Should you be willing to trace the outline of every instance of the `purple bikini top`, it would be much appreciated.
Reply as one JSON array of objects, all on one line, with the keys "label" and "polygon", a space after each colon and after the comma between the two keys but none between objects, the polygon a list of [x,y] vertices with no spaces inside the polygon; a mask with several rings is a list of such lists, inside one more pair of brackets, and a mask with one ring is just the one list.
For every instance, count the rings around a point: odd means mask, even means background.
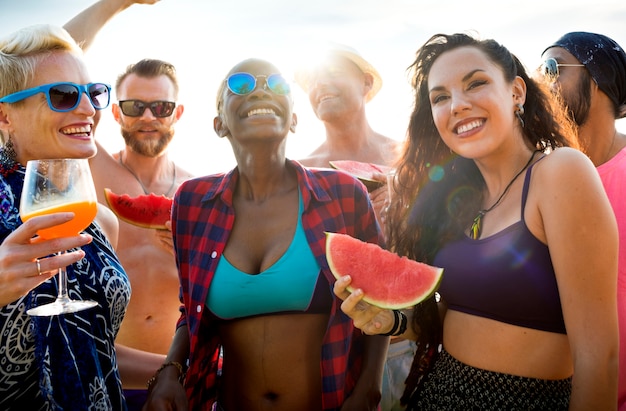
[{"label": "purple bikini top", "polygon": [[566,333],[558,288],[548,247],[531,234],[524,220],[524,212],[533,164],[526,172],[522,195],[521,220],[499,232],[483,239],[473,240],[468,237],[447,244],[436,255],[433,265],[445,268],[439,293],[450,309],[523,327],[564,334]]}]

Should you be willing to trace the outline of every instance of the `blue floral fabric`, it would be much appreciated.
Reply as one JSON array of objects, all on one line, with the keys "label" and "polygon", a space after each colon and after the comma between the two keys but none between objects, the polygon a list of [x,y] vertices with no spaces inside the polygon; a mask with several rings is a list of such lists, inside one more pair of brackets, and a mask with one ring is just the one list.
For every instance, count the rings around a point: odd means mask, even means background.
[{"label": "blue floral fabric", "polygon": [[[30,317],[25,313],[29,308],[53,301],[57,294],[56,275],[18,300],[0,308],[0,410],[126,410],[115,354],[114,341],[125,313],[130,297],[130,283],[112,247],[97,224],[93,223],[85,232],[93,236],[93,242],[81,248],[87,253],[82,260],[67,267],[69,296],[74,299],[91,299],[100,303],[97,307],[75,313],[48,317]],[[8,164],[0,148],[0,225],[0,242],[22,223],[19,217],[19,201],[24,179],[24,168],[20,165]]]}]

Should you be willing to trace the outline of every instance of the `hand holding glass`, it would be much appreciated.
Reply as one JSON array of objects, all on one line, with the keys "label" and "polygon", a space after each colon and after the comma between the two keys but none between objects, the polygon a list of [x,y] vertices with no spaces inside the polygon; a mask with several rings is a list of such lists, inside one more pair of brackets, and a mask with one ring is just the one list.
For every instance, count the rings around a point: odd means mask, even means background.
[{"label": "hand holding glass", "polygon": [[[27,162],[25,178],[21,199],[20,210],[20,218],[24,221],[37,216],[61,212],[73,212],[75,215],[73,219],[65,223],[37,231],[38,236],[46,240],[63,237],[76,236],[91,224],[97,213],[97,198],[87,159],[50,159],[48,160],[32,160]],[[98,302],[86,300],[70,300],[68,293],[66,271],[64,267],[59,269],[58,278],[58,296],[54,302],[27,310],[28,315],[41,316],[48,316],[74,312],[90,308],[96,306]]]}]

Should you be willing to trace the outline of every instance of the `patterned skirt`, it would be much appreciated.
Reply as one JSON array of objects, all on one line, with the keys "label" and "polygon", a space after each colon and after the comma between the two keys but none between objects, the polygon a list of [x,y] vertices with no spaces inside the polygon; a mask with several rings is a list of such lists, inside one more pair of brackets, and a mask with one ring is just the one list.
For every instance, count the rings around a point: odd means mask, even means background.
[{"label": "patterned skirt", "polygon": [[559,380],[544,380],[517,376],[475,368],[462,363],[454,358],[443,349],[432,370],[425,380],[419,392],[414,394],[407,409],[416,411],[443,410],[567,410],[571,392],[571,378]]}]

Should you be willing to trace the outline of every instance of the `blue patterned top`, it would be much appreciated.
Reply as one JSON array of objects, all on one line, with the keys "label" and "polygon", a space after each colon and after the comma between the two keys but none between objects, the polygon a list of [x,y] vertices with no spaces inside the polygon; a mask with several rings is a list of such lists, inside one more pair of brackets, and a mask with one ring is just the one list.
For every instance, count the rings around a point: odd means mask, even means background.
[{"label": "blue patterned top", "polygon": [[[82,247],[86,257],[67,268],[69,297],[75,299],[91,299],[100,303],[97,307],[75,313],[48,317],[31,317],[26,314],[27,309],[53,301],[57,293],[57,276],[53,277],[18,300],[0,308],[0,410],[126,410],[115,354],[114,341],[125,313],[131,292],[129,281],[112,247],[97,224],[93,223],[84,231],[93,237],[93,242]],[[7,165],[7,156],[0,150],[0,242],[22,224],[19,214],[19,203],[25,169],[20,165]]]}]

